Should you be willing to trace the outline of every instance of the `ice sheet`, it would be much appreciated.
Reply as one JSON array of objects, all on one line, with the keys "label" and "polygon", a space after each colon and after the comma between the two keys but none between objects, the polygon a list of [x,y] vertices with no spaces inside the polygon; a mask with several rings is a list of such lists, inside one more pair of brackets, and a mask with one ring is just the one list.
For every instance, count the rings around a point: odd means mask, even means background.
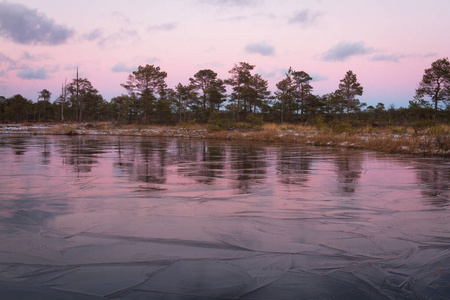
[{"label": "ice sheet", "polygon": [[449,203],[450,163],[443,159],[431,159],[397,156],[345,149],[319,148],[290,145],[269,146],[260,144],[132,137],[46,136],[2,135],[0,147],[0,291],[2,299],[227,299],[445,299],[450,293],[450,225]]}]

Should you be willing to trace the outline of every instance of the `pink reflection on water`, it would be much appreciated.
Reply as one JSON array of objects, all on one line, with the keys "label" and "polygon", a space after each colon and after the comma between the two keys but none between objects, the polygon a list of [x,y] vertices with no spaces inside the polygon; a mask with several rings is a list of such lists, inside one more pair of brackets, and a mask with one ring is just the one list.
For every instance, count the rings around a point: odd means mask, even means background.
[{"label": "pink reflection on water", "polygon": [[[270,276],[278,280],[296,280],[298,272],[309,275],[304,280],[313,282],[325,274],[335,274],[338,279],[362,273],[373,286],[388,281],[416,279],[423,292],[436,276],[428,267],[447,268],[448,253],[444,251],[450,239],[448,223],[449,179],[450,165],[445,160],[420,159],[352,150],[295,146],[271,146],[189,140],[151,139],[124,137],[28,137],[6,136],[0,151],[1,212],[0,216],[1,264],[5,266],[16,264],[44,264],[54,269],[54,279],[39,275],[27,284],[42,286],[55,284],[72,287],[71,276],[58,273],[59,266],[77,266],[77,272],[84,275],[88,269],[98,265],[100,274],[115,265],[148,267],[155,281],[142,274],[135,274],[132,281],[142,283],[141,289],[166,291],[159,281],[174,273],[180,274],[180,284],[173,289],[188,293],[182,282],[188,267],[203,273],[205,267],[215,267],[224,281],[230,283],[234,264],[244,266],[239,276],[262,279],[262,284],[243,288],[250,294],[262,287],[267,297],[280,286],[271,284]],[[354,277],[352,283],[363,293],[370,293]],[[272,264],[277,275],[262,272],[263,267]],[[197,284],[217,286],[205,278]],[[332,283],[334,292],[344,292],[338,284]],[[80,284],[77,291],[87,291],[87,285]],[[9,144],[20,143],[21,153]],[[163,267],[168,273],[152,274]],[[428,280],[420,284],[419,275]],[[294,292],[295,287],[281,286]],[[3,276],[12,276],[4,269]],[[385,293],[379,288],[376,295]],[[314,283],[309,291],[314,294]],[[19,276],[28,276],[25,270]]]}]

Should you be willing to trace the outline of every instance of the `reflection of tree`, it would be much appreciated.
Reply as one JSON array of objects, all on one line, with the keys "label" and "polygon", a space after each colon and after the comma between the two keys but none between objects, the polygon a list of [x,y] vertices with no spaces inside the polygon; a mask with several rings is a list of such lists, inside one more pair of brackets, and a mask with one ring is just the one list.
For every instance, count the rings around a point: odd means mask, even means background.
[{"label": "reflection of tree", "polygon": [[206,173],[209,178],[221,177],[219,176],[223,174],[224,164],[224,160],[226,156],[226,152],[224,147],[220,145],[213,145],[207,148],[203,157],[203,161],[205,162],[204,166],[204,170],[206,170]]},{"label": "reflection of tree", "polygon": [[24,137],[13,137],[10,142],[12,150],[13,150],[15,155],[24,155],[27,149],[26,145],[27,143],[28,138]]},{"label": "reflection of tree", "polygon": [[163,140],[147,138],[140,140],[139,144],[134,143],[135,139],[127,140],[129,139],[119,137],[116,144],[117,156],[117,160],[113,165],[116,169],[121,171],[129,176],[131,180],[138,181],[150,184],[163,184],[167,182],[166,167],[169,160],[167,150],[169,143]]},{"label": "reflection of tree", "polygon": [[423,190],[421,191],[422,195],[428,199],[430,204],[440,207],[447,206],[450,200],[449,198],[450,180],[450,168],[446,167],[441,167],[435,164],[428,165],[424,165],[417,169],[417,175],[418,179],[424,186]]},{"label": "reflection of tree", "polygon": [[224,161],[226,154],[225,148],[221,145],[206,141],[203,141],[194,145],[181,142],[178,146],[178,153],[183,157],[182,160],[188,162],[187,164],[180,167],[179,172],[195,178],[196,181],[203,184],[212,185],[217,177],[219,177],[223,173],[224,165]]},{"label": "reflection of tree", "polygon": [[310,156],[306,156],[300,149],[294,151],[290,151],[287,149],[281,148],[279,152],[278,159],[277,171],[279,175],[280,183],[290,185],[288,184],[302,185],[308,181],[308,175],[312,160]]},{"label": "reflection of tree", "polygon": [[125,172],[133,168],[134,163],[136,155],[136,149],[133,147],[127,147],[126,141],[123,140],[120,136],[117,141],[116,147],[117,153],[117,160],[118,161],[113,164],[114,167],[124,171]]},{"label": "reflection of tree", "polygon": [[[217,178],[228,176],[233,180],[233,188],[246,191],[254,185],[259,185],[262,179],[266,179],[266,154],[264,149],[246,145],[233,146],[231,147],[210,141],[176,140],[176,156],[170,159],[177,159],[178,173],[183,176],[191,177],[199,183],[204,184],[211,185],[215,183]],[[229,173],[225,174],[226,165],[230,166]]]},{"label": "reflection of tree", "polygon": [[135,165],[135,170],[136,179],[143,182],[150,183],[162,184],[167,181],[166,174],[166,165],[167,143],[160,140],[155,141],[148,139],[143,139],[140,144],[140,156]]},{"label": "reflection of tree", "polygon": [[362,173],[362,158],[357,152],[343,156],[336,157],[335,163],[337,167],[336,171],[338,176],[338,180],[339,186],[341,186],[344,192],[351,193],[355,192],[355,188],[358,183]]},{"label": "reflection of tree", "polygon": [[249,189],[261,184],[266,177],[267,170],[266,155],[265,148],[259,148],[254,146],[250,146],[238,145],[240,146],[233,147],[231,153],[231,166],[232,176],[235,180],[233,187],[242,191],[246,193]]},{"label": "reflection of tree", "polygon": [[41,153],[42,157],[42,164],[44,165],[48,165],[50,162],[51,150],[50,152],[49,145],[52,143],[49,143],[47,137],[44,137],[43,144],[43,148]]},{"label": "reflection of tree", "polygon": [[[187,162],[191,162],[196,160],[197,151],[196,144],[194,141],[190,140],[183,140],[181,139],[176,141],[177,157],[178,161],[182,164],[183,164]],[[183,166],[181,169],[186,169],[188,168]]]},{"label": "reflection of tree", "polygon": [[61,144],[61,153],[63,164],[67,164],[73,166],[74,170],[77,174],[82,173],[86,173],[91,172],[93,165],[97,163],[97,154],[104,151],[103,147],[98,140],[84,137],[75,136],[68,140],[67,144]]}]

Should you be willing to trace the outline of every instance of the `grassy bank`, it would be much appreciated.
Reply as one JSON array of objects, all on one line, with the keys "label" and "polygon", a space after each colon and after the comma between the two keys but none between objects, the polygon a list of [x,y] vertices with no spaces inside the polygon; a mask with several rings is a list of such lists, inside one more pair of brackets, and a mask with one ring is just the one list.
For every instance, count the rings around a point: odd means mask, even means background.
[{"label": "grassy bank", "polygon": [[344,123],[312,126],[267,124],[253,128],[249,126],[230,130],[211,130],[207,126],[195,124],[188,124],[177,126],[125,125],[118,125],[108,122],[100,122],[96,123],[46,124],[26,124],[0,125],[0,133],[52,134],[57,135],[118,135],[141,136],[199,138],[210,139],[256,141],[264,141],[276,143],[292,143],[365,149],[391,153],[414,154],[414,155],[450,157],[450,126],[442,125],[427,126],[420,128],[416,127],[394,126],[379,128],[367,126],[357,128],[349,126]]}]

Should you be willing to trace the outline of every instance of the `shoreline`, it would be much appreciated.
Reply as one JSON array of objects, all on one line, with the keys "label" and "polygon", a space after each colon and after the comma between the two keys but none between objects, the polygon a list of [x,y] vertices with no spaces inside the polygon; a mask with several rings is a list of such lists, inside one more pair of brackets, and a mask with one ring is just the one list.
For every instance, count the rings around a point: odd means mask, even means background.
[{"label": "shoreline", "polygon": [[314,127],[282,125],[263,126],[261,129],[233,130],[209,132],[203,125],[179,126],[127,125],[118,126],[108,122],[100,122],[98,123],[75,123],[53,124],[0,124],[0,134],[69,135],[99,135],[122,136],[165,137],[210,139],[225,140],[260,141],[274,143],[287,143],[369,150],[387,153],[432,157],[450,157],[450,133],[436,134],[422,134],[391,132],[379,129],[361,130],[354,132],[335,133],[329,130],[322,130]]}]

